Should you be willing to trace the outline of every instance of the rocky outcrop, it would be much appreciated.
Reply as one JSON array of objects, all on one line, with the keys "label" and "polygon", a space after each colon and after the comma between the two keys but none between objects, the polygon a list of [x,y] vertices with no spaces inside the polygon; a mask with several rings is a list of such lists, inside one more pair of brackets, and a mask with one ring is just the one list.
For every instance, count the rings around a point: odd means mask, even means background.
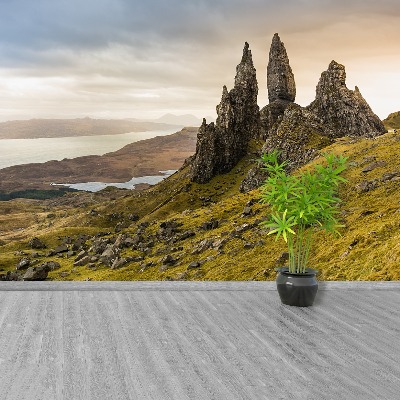
[{"label": "rocky outcrop", "polygon": [[255,70],[252,59],[251,51],[247,42],[244,47],[242,59],[236,70],[235,87],[229,92],[224,85],[220,104],[216,108],[218,117],[215,123],[207,124],[205,118],[199,130],[195,154],[192,161],[191,176],[192,181],[200,183],[206,183],[215,175],[229,172],[247,152],[248,144],[251,138],[258,137],[260,126],[259,108],[257,104],[258,87]]},{"label": "rocky outcrop", "polygon": [[270,135],[263,147],[262,152],[269,152],[277,148],[281,153],[282,158],[289,162],[288,168],[293,169],[305,164],[313,159],[319,150],[327,146],[332,143],[332,132],[323,124],[322,120],[313,113],[306,109],[294,103],[288,105],[279,123],[274,125],[274,128],[270,131]]},{"label": "rocky outcrop", "polygon": [[269,104],[260,111],[261,129],[261,136],[264,140],[268,138],[270,131],[284,112],[287,106],[295,101],[296,89],[294,75],[290,66],[289,61],[285,47],[277,32],[273,37],[270,49],[267,70],[267,84]]},{"label": "rocky outcrop", "polygon": [[292,102],[294,102],[296,94],[294,75],[290,66],[286,50],[277,33],[274,34],[269,54],[269,62],[267,68],[267,85],[269,102],[271,103],[276,100],[282,100]]},{"label": "rocky outcrop", "polygon": [[[288,161],[288,170],[292,170],[312,160],[317,154],[319,150],[332,143],[333,137],[332,133],[315,114],[304,108],[294,103],[288,103],[283,114],[268,132],[268,137],[260,153],[268,153],[277,148],[281,153],[282,159]],[[256,165],[250,169],[247,175],[240,185],[240,191],[247,192],[260,186],[265,180],[267,176],[265,172],[260,165]]]},{"label": "rocky outcrop", "polygon": [[[373,137],[386,132],[385,128],[379,118],[374,114],[356,86],[354,92],[346,87],[346,75],[344,66],[332,60],[327,71],[323,72],[317,87],[315,100],[306,108],[301,107],[293,102],[296,94],[294,78],[284,46],[276,33],[271,44],[270,57],[267,72],[267,84],[270,103],[260,111],[261,129],[260,137],[266,141],[260,152],[267,152],[277,149],[281,151],[282,158],[289,162],[288,169],[294,169],[312,160],[320,149],[330,144],[336,137],[351,136]],[[248,173],[240,186],[240,190],[246,192],[260,186],[266,178],[265,172],[259,165],[255,165]]]},{"label": "rocky outcrop", "polygon": [[316,99],[307,108],[317,115],[322,121],[333,133],[335,137],[339,137],[348,135],[353,136],[358,136],[373,137],[385,133],[386,129],[380,119],[375,115],[356,86],[354,91],[347,88],[345,67],[333,60],[329,65],[328,69],[322,73],[316,89]]}]

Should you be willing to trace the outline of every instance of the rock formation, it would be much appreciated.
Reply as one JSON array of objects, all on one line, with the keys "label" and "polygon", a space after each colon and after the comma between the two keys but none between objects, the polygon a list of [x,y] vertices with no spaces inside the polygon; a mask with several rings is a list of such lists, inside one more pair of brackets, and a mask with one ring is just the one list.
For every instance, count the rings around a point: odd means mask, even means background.
[{"label": "rock formation", "polygon": [[260,125],[259,108],[257,104],[258,86],[256,76],[256,71],[253,64],[251,52],[247,41],[244,48],[242,59],[236,70],[235,87],[229,92],[224,85],[220,104],[216,108],[218,117],[215,123],[206,124],[205,118],[199,130],[195,154],[192,161],[191,176],[192,181],[200,183],[206,183],[215,175],[229,172],[247,152],[248,144],[251,138],[258,137]]},{"label": "rock formation", "polygon": [[269,102],[271,103],[276,100],[282,100],[292,102],[294,102],[296,94],[294,75],[290,66],[286,50],[277,33],[274,34],[269,54],[269,62],[267,68],[267,85]]},{"label": "rock formation", "polygon": [[346,74],[344,66],[333,61],[329,65],[328,70],[323,72],[316,89],[316,99],[307,108],[316,114],[323,122],[327,127],[333,131],[335,137],[339,137],[348,135],[353,136],[359,136],[374,137],[387,131],[382,122],[373,112],[368,104],[362,96],[358,88],[353,91],[346,87]]},{"label": "rock formation", "polygon": [[[281,150],[282,158],[288,161],[288,169],[294,169],[312,160],[320,149],[330,144],[336,137],[349,136],[373,137],[386,132],[384,125],[371,109],[357,88],[353,91],[346,87],[346,75],[344,66],[332,61],[327,71],[323,72],[317,87],[315,100],[307,107],[302,107],[294,103],[296,92],[294,77],[285,47],[276,32],[272,40],[267,71],[267,83],[269,104],[259,111],[257,104],[258,89],[255,71],[249,46],[245,44],[242,61],[237,67],[237,71],[234,88],[229,92],[224,85],[221,102],[217,107],[218,117],[216,123],[207,124],[205,120],[199,130],[196,151],[192,159],[191,176],[192,180],[199,183],[208,182],[213,176],[230,171],[246,153],[251,138],[266,140],[259,153],[277,149]],[[249,171],[241,186],[241,191],[247,191],[259,186],[265,178],[260,166],[255,164]]]},{"label": "rock formation", "polygon": [[[288,103],[279,119],[268,131],[268,137],[260,152],[261,153],[268,153],[277,148],[281,153],[281,157],[288,162],[288,170],[292,170],[312,160],[318,152],[318,150],[332,143],[332,136],[330,131],[325,127],[320,118],[308,110],[294,103]],[[240,186],[240,191],[247,192],[260,186],[267,177],[265,171],[260,168],[260,165],[255,165],[248,173]]]},{"label": "rock formation", "polygon": [[267,139],[269,131],[283,114],[287,106],[294,102],[296,93],[294,75],[292,71],[284,44],[280,39],[279,35],[276,32],[273,37],[270,49],[267,70],[267,84],[269,104],[260,111],[262,134],[262,139]]},{"label": "rock formation", "polygon": [[289,162],[288,169],[293,169],[305,164],[314,158],[319,149],[323,148],[332,143],[332,137],[331,133],[322,122],[320,118],[308,110],[296,104],[292,103],[287,106],[281,119],[269,132],[269,137],[263,147],[262,152],[269,152],[277,148],[281,153],[282,158]]}]

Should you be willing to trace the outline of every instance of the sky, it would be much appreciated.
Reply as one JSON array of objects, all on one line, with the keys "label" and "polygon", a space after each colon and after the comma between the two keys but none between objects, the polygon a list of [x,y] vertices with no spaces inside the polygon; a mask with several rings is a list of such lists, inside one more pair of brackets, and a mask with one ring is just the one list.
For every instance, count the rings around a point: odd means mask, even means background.
[{"label": "sky", "polygon": [[277,31],[285,45],[295,77],[297,90],[296,103],[305,106],[313,100],[319,77],[333,59],[346,66],[347,86],[352,90],[356,84],[375,113],[383,119],[391,112],[400,111],[400,0],[278,0],[45,0],[0,0],[0,121],[36,118],[156,118],[166,113],[192,114],[198,117],[215,116],[215,107],[220,102],[223,85],[232,88],[245,41],[249,42],[257,72],[259,91],[258,103],[261,108],[267,104],[266,73],[269,49],[273,34]]}]

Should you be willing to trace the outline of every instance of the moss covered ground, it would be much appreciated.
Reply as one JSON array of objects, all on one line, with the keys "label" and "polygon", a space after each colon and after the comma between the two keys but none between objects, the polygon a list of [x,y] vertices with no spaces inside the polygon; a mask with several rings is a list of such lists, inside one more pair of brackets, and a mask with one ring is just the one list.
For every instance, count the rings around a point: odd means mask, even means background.
[{"label": "moss covered ground", "polygon": [[[60,263],[61,268],[50,272],[48,280],[154,280],[175,279],[198,280],[275,280],[277,261],[286,249],[285,243],[270,236],[258,226],[259,222],[268,215],[268,208],[258,202],[258,189],[245,194],[239,192],[239,185],[254,161],[254,155],[249,155],[228,174],[215,177],[210,183],[202,185],[190,182],[187,168],[182,169],[158,185],[141,192],[110,190],[97,194],[68,193],[64,198],[45,202],[41,201],[14,200],[0,203],[0,269],[13,271],[21,257],[30,257],[35,251],[38,262],[53,260]],[[325,280],[400,280],[400,156],[400,134],[389,133],[374,139],[360,139],[342,138],[323,150],[347,155],[349,166],[344,175],[349,181],[340,187],[342,228],[340,237],[335,237],[315,231],[310,266],[319,270],[319,278]],[[104,238],[114,238],[120,234],[136,235],[139,228],[145,241],[153,241],[152,246],[145,251],[125,247],[121,257],[144,258],[139,261],[133,261],[116,270],[98,263],[93,267],[73,266],[75,255],[68,258],[64,254],[48,257],[48,249],[55,247],[68,237],[75,238],[83,234],[93,237],[101,231]],[[160,225],[164,221],[174,221],[178,227],[175,239],[169,241],[159,237]],[[47,249],[33,250],[28,247],[28,240],[35,236],[46,242]],[[162,267],[162,258],[169,253],[176,261],[173,266]],[[218,221],[218,228],[204,229],[203,224],[212,221]],[[189,231],[195,234],[181,240],[179,235]],[[200,262],[200,266],[187,269],[192,262]],[[242,214],[246,206],[251,208],[251,213]],[[132,222],[132,215],[140,218]],[[208,242],[213,246],[203,245]]]}]

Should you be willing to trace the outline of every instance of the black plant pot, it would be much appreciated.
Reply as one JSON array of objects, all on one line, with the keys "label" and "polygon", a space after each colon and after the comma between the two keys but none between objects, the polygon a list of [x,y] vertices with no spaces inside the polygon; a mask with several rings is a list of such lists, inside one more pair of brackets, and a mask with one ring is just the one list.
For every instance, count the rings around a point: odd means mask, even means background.
[{"label": "black plant pot", "polygon": [[305,273],[300,274],[294,273],[290,273],[288,267],[276,268],[279,273],[276,279],[277,289],[282,303],[288,305],[302,307],[307,307],[312,305],[314,301],[318,288],[318,283],[316,278],[317,270],[307,268]]}]

